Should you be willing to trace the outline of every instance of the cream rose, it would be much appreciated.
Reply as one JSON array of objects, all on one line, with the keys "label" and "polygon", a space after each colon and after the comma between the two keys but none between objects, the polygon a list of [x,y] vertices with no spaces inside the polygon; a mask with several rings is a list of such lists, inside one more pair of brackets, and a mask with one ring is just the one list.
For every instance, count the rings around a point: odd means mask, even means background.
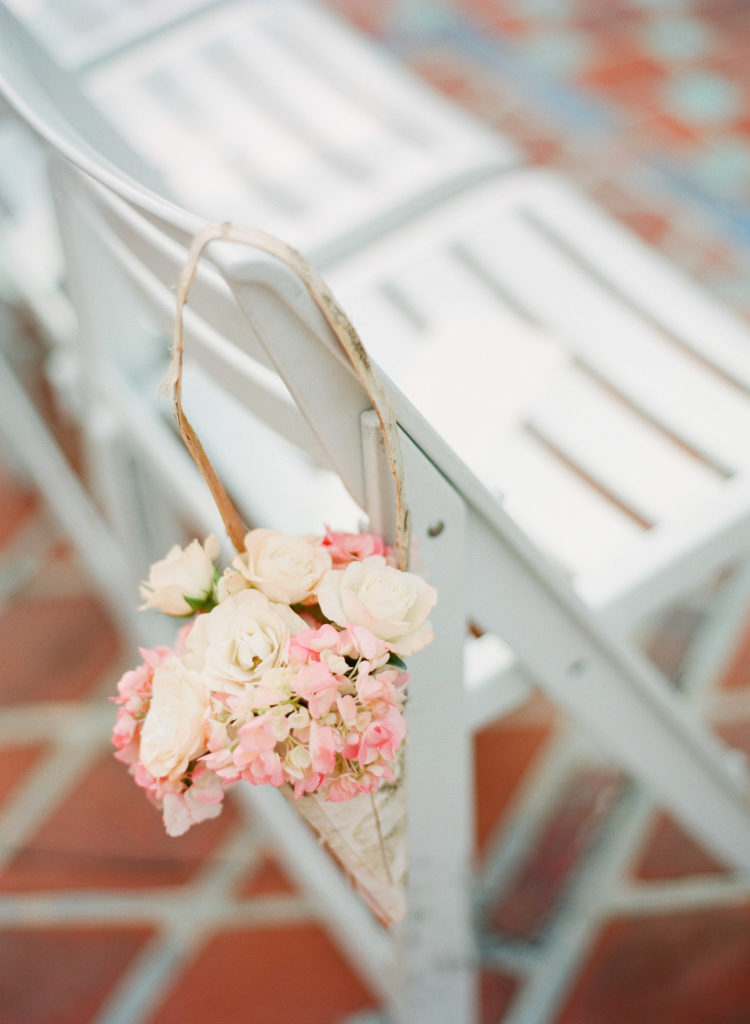
[{"label": "cream rose", "polygon": [[219,552],[219,543],[217,538],[211,534],[202,546],[198,540],[193,540],[184,550],[177,544],[169,551],[166,557],[151,566],[148,580],[141,584],[140,593],[144,602],[141,609],[156,608],[169,615],[182,616],[192,614],[194,610],[185,598],[199,602],[205,600],[211,592],[214,582],[214,560]]},{"label": "cream rose", "polygon": [[207,614],[199,616],[187,640],[188,658],[190,665],[209,676],[214,690],[240,695],[245,685],[258,681],[267,669],[287,664],[290,636],[305,627],[304,621],[286,606],[272,603],[260,591],[247,589],[230,596]]},{"label": "cream rose", "polygon": [[235,569],[229,567],[224,570],[222,575],[217,582],[215,588],[216,598],[219,603],[223,602],[235,594],[247,589],[250,585],[248,580]]},{"label": "cream rose", "polygon": [[245,536],[245,552],[234,560],[233,565],[251,585],[259,590],[272,601],[294,604],[310,600],[322,576],[331,569],[331,557],[328,551],[319,544],[311,542],[302,537],[291,536],[265,529],[255,529]]},{"label": "cream rose", "polygon": [[400,656],[408,656],[422,649],[433,639],[433,630],[426,618],[437,600],[437,591],[418,576],[398,570],[388,565],[384,557],[375,555],[358,562],[352,562],[344,570],[332,570],[323,579],[318,590],[318,599],[322,610],[328,619],[343,627],[352,624],[365,626],[377,637],[385,641],[391,651]]},{"label": "cream rose", "polygon": [[204,720],[209,703],[210,693],[208,685],[197,672],[189,670],[178,658],[171,658],[156,668],[153,678],[151,702],[143,723],[140,739],[139,760],[150,774],[156,778],[180,779],[192,759],[205,752],[204,741]]}]

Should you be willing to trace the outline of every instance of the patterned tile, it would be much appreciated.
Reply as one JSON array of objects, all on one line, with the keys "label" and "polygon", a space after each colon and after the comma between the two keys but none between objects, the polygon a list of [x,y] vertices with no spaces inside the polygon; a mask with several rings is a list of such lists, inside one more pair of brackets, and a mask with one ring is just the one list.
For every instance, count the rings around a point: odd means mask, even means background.
[{"label": "patterned tile", "polygon": [[647,21],[640,29],[640,38],[645,51],[667,64],[679,64],[701,60],[712,54],[717,41],[710,25],[695,18],[684,17],[667,17]]},{"label": "patterned tile", "polygon": [[[689,0],[578,0],[566,3],[525,0],[449,0],[432,8],[433,19],[422,19],[422,33],[395,7],[389,7],[384,40],[430,81],[523,146],[530,162],[553,165],[592,194],[591,180],[608,182],[610,191],[630,195],[628,215],[604,202],[614,215],[636,225],[648,223],[653,206],[668,221],[668,230],[643,235],[717,296],[750,319],[750,300],[746,286],[750,249],[750,180],[745,172],[744,144],[750,131],[746,112],[750,107],[750,18],[744,3]],[[703,248],[712,249],[718,237],[725,250],[722,267],[704,266]],[[656,169],[656,197],[643,180]],[[703,230],[684,232],[684,224],[702,219]]]},{"label": "patterned tile", "polygon": [[708,71],[695,70],[673,75],[661,88],[661,98],[665,108],[675,116],[686,121],[703,125],[724,124],[741,115],[745,109],[741,92],[734,83],[722,75]]},{"label": "patterned tile", "polygon": [[537,32],[520,45],[520,52],[537,69],[542,72],[555,75],[577,75],[590,63],[594,55],[596,43],[589,35],[574,30],[561,32],[550,30],[543,32]]},{"label": "patterned tile", "polygon": [[750,687],[750,628],[744,633],[733,657],[720,683],[724,689],[740,689]]}]

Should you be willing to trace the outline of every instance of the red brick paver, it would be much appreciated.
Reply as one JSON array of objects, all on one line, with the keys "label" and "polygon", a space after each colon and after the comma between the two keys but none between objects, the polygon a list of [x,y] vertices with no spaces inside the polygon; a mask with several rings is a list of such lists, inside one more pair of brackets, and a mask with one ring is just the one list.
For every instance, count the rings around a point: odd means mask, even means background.
[{"label": "red brick paver", "polygon": [[150,936],[150,930],[142,928],[122,928],[104,929],[95,927],[53,928],[45,927],[25,930],[0,930],[0,1019],[5,1024],[84,1024],[91,1019],[104,1002],[111,988]]},{"label": "red brick paver", "polygon": [[0,811],[5,800],[13,795],[31,770],[40,760],[44,755],[46,748],[43,744],[16,746],[6,749],[0,749]]},{"label": "red brick paver", "polygon": [[105,671],[112,666],[120,648],[120,642],[100,603],[92,596],[71,596],[56,599],[30,600],[18,599],[11,604],[0,618],[0,648],[4,653],[0,670],[0,703],[7,704],[31,701],[80,698],[101,682]]},{"label": "red brick paver", "polygon": [[107,754],[93,764],[72,793],[63,801],[0,875],[0,891],[28,891],[49,889],[138,888],[186,884],[201,867],[205,859],[236,822],[236,814],[230,800],[219,817],[175,840],[166,835],[159,814],[148,802],[129,776],[125,767]]},{"label": "red brick paver", "polygon": [[664,1024],[744,1024],[750,1015],[750,905],[613,920],[605,926],[564,1010],[556,1020],[556,1024],[638,1024],[644,1020]]},{"label": "red brick paver", "polygon": [[209,938],[147,1024],[202,1024],[215,1021],[224,1024],[246,1024],[250,1021],[298,1024],[334,1024],[344,1016],[377,1005],[372,996],[333,946],[330,939],[318,926],[302,925],[282,928],[270,927],[248,930],[227,930]]},{"label": "red brick paver", "polygon": [[564,896],[566,887],[600,830],[605,824],[609,811],[621,788],[622,780],[618,772],[605,768],[580,769],[563,785],[553,812],[543,825],[521,867],[488,915],[488,928],[506,937],[534,941],[538,939],[546,923]]},{"label": "red brick paver", "polygon": [[709,853],[689,836],[680,827],[670,816],[660,813],[655,818],[649,830],[644,847],[633,870],[634,877],[642,881],[654,881],[712,874],[722,874],[726,871]]}]

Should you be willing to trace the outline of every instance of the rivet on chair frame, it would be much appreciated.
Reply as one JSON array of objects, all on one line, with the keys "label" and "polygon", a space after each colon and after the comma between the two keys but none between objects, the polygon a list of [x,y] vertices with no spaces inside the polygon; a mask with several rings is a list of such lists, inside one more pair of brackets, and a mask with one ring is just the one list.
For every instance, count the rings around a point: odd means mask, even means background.
[{"label": "rivet on chair frame", "polygon": [[566,669],[566,675],[569,677],[577,677],[582,675],[585,671],[587,667],[586,659],[580,658],[573,661]]}]

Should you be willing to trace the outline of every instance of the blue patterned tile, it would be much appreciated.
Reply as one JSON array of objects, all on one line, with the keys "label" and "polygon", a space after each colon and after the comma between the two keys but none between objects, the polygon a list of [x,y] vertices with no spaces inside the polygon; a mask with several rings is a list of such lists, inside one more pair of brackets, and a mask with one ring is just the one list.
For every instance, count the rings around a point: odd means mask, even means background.
[{"label": "blue patterned tile", "polygon": [[715,42],[713,34],[708,26],[693,18],[680,18],[668,17],[651,21],[643,28],[643,39],[652,54],[666,61],[698,60],[707,56],[713,49]]},{"label": "blue patterned tile", "polygon": [[689,11],[692,5],[690,0],[634,0],[635,6],[649,13],[656,11]]},{"label": "blue patterned tile", "polygon": [[677,75],[664,85],[662,95],[669,112],[688,121],[704,124],[715,122],[724,122],[743,113],[743,103],[739,92],[729,80],[722,76],[706,71],[696,71]]},{"label": "blue patterned tile", "polygon": [[715,142],[702,153],[694,164],[695,173],[704,182],[725,196],[731,198],[750,198],[750,144],[736,138],[726,137]]},{"label": "blue patterned tile", "polygon": [[521,44],[522,53],[539,71],[555,75],[574,76],[580,73],[589,63],[595,48],[591,39],[582,33],[557,31],[546,31],[534,34],[531,39]]},{"label": "blue patterned tile", "polygon": [[571,18],[575,12],[576,0],[513,0],[512,6],[516,14],[530,19],[537,18],[547,18],[562,21]]}]

